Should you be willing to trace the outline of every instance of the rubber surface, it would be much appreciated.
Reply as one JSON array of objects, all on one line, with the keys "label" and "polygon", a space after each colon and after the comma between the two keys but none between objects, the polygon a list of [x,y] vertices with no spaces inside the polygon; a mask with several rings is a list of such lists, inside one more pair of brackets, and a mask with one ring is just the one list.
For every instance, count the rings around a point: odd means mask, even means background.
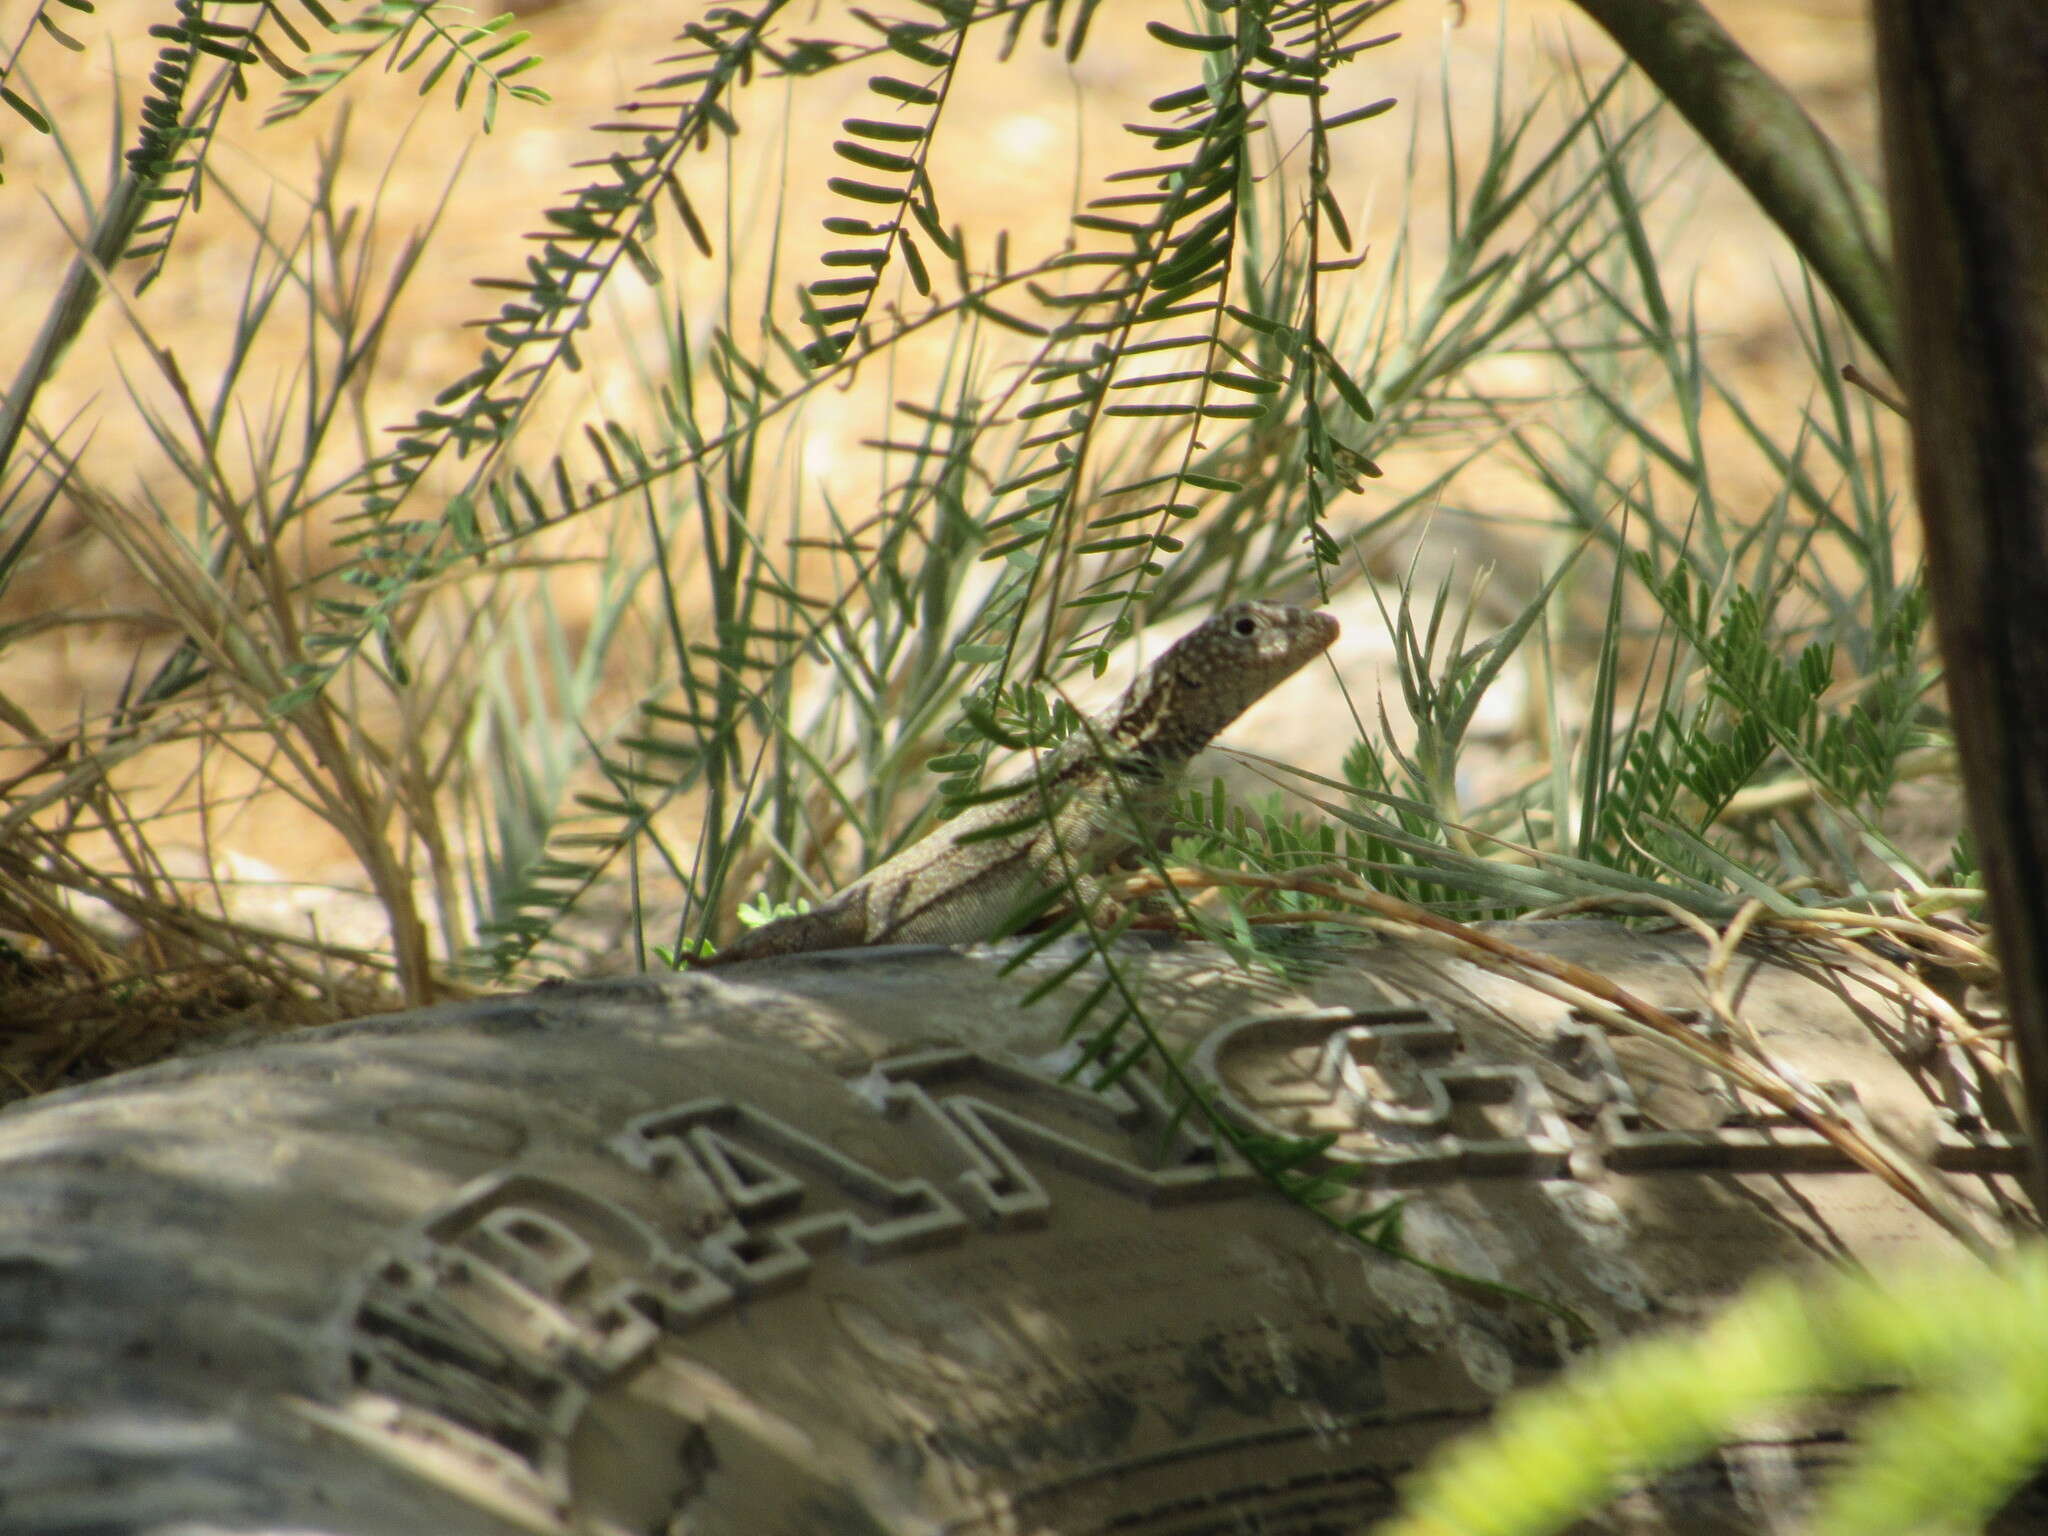
[{"label": "rubber surface", "polygon": [[[1063,1085],[1057,1006],[1016,1012],[1030,977],[1001,978],[988,958],[904,951],[751,967],[699,978],[586,985],[378,1020],[131,1074],[0,1115],[0,1532],[47,1536],[110,1532],[661,1536],[1023,1532],[1304,1536],[1355,1530],[1389,1509],[1395,1479],[1444,1436],[1480,1422],[1498,1394],[1563,1362],[1562,1324],[1337,1240],[1176,1118],[1141,1079],[1103,1098]],[[1178,1029],[1239,1114],[1276,1120],[1345,1105],[1383,1189],[1411,1191],[1410,1239],[1453,1268],[1536,1286],[1612,1336],[1694,1303],[1807,1241],[1723,1174],[1690,1179],[1685,1200],[1712,1217],[1692,1234],[1656,1232],[1603,1168],[1573,1161],[1596,1117],[1543,1088],[1599,1081],[1561,1049],[1543,1071],[1473,1060],[1475,1030],[1434,1003],[1391,1005],[1363,973],[1335,976],[1319,997],[1281,995],[1210,960],[1161,959]],[[1808,1424],[1639,1496],[1610,1518],[1618,1529],[1734,1530],[1838,1454],[1832,1425]],[[1742,1230],[1750,1247],[1683,1268],[1686,1237]],[[1927,1236],[1887,1210],[1892,1245]],[[1403,1112],[1399,1080],[1434,1073]]]}]

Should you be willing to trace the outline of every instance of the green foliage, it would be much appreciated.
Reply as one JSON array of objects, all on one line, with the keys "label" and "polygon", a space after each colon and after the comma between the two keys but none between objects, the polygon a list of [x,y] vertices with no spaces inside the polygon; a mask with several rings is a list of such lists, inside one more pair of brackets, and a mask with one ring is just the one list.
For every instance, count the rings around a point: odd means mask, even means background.
[{"label": "green foliage", "polygon": [[[862,11],[855,17],[882,36],[886,48],[923,74],[922,83],[891,74],[870,75],[868,82],[878,116],[844,118],[845,137],[832,143],[833,152],[862,174],[829,177],[826,186],[855,205],[851,213],[827,219],[828,232],[870,243],[826,251],[819,259],[826,268],[845,269],[845,275],[816,279],[806,285],[803,317],[814,338],[803,351],[815,365],[841,358],[859,336],[891,259],[901,260],[920,298],[934,294],[930,268],[914,229],[950,262],[961,260],[960,241],[946,232],[925,161],[951,85],[972,6],[941,7],[948,17],[945,25],[882,21]],[[907,113],[923,110],[920,120],[905,121]]]},{"label": "green foliage", "polygon": [[1975,1532],[2048,1456],[2048,1252],[2037,1244],[2016,1251],[1996,1270],[1960,1265],[1874,1277],[1840,1272],[1759,1282],[1699,1333],[1640,1340],[1507,1402],[1488,1430],[1451,1446],[1415,1477],[1401,1517],[1378,1528],[1383,1536],[1534,1536],[1561,1530],[1648,1475],[1686,1466],[1754,1420],[1816,1397],[1897,1387],[1897,1395],[1876,1399],[1863,1418],[1860,1455],[1823,1490],[1804,1529],[1814,1536],[1915,1536],[1931,1532]]},{"label": "green foliage", "polygon": [[[71,52],[83,52],[85,44],[61,28],[51,14],[53,0],[35,0],[20,38],[11,51],[4,67],[0,67],[0,100],[37,133],[47,135],[53,131],[50,120],[7,81],[13,76],[35,34],[39,33]],[[54,0],[55,4],[88,16],[94,12],[93,0]],[[0,154],[0,164],[4,164],[4,154]]]},{"label": "green foliage", "polygon": [[[1478,396],[1473,402],[1557,509],[1563,533],[1545,585],[1478,646],[1446,626],[1447,584],[1419,616],[1407,581],[1389,621],[1415,743],[1383,742],[1397,785],[1353,773],[1360,789],[1404,793],[1411,836],[1418,805],[1455,833],[1439,837],[1446,876],[1503,903],[1657,892],[1714,919],[1751,896],[1787,913],[1799,905],[1779,888],[1809,882],[1817,906],[1873,899],[1896,883],[1925,888],[1930,874],[1890,840],[1884,822],[1901,781],[1945,764],[1946,724],[1927,701],[1934,677],[1924,588],[1895,567],[1898,515],[1873,404],[1852,397],[1841,378],[1835,327],[1808,286],[1799,316],[1818,395],[1788,444],[1761,423],[1707,361],[1697,320],[1668,301],[1639,186],[1640,135],[1608,128],[1594,116],[1594,177],[1605,213],[1580,216],[1602,235],[1583,242],[1535,323],[1544,339],[1535,352],[1575,383],[1561,410],[1532,414],[1526,400]],[[1512,652],[1550,688],[1549,770],[1515,791],[1470,807],[1459,792],[1471,713]],[[1780,483],[1763,514],[1732,517],[1706,446],[1710,411],[1724,410]],[[1605,560],[1608,575],[1583,702],[1556,694],[1557,681],[1585,666],[1585,648],[1556,639],[1596,611],[1568,569],[1592,570]],[[1536,870],[1476,869],[1465,856],[1498,840],[1536,862]],[[1648,651],[1628,638],[1647,606],[1658,624]],[[1667,511],[1675,487],[1685,512]],[[1637,401],[1659,401],[1656,420]]]},{"label": "green foliage", "polygon": [[[307,31],[275,0],[171,0],[171,20],[150,26],[148,34],[161,41],[125,163],[132,187],[115,189],[108,206],[128,209],[120,255],[145,264],[136,291],[146,289],[162,272],[185,217],[200,201],[206,160],[223,117],[231,105],[251,96],[247,67],[260,64],[291,83],[267,122],[291,116],[320,99],[363,63],[384,53],[401,72],[433,54],[420,93],[431,91],[459,60],[454,96],[459,106],[481,80],[485,128],[493,126],[500,89],[523,101],[543,103],[549,98],[538,87],[506,83],[540,63],[531,55],[500,63],[528,34],[499,35],[511,16],[453,30],[438,19],[441,11],[463,9],[422,0],[380,0],[340,25],[320,0],[298,0],[298,7],[318,30],[364,36],[365,42],[341,53],[313,53]],[[52,21],[48,0],[37,0],[29,24],[74,52],[85,46]],[[0,97],[39,133],[52,131],[47,118],[11,87],[0,85]],[[90,0],[58,0],[71,9],[93,15]],[[427,35],[400,56],[416,30]],[[9,62],[9,74],[20,57],[27,35]],[[306,70],[289,62],[301,56]]]},{"label": "green foliage", "polygon": [[[917,767],[937,775],[941,816],[974,801],[991,752],[1058,739],[1075,717],[1062,696],[1142,622],[1183,623],[1225,593],[1355,579],[1328,512],[1410,442],[1463,443],[1443,475],[1346,526],[1353,550],[1433,504],[1455,512],[1463,465],[1505,451],[1552,494],[1570,541],[1495,627],[1441,575],[1422,606],[1405,579],[1385,607],[1408,727],[1385,716],[1325,803],[1342,833],[1220,819],[1188,826],[1215,859],[1283,861],[1337,853],[1395,889],[1470,913],[1662,888],[1715,915],[1783,880],[1818,874],[1855,893],[1873,847],[1896,878],[1922,879],[1880,830],[1896,774],[1930,743],[1921,601],[1891,569],[1891,504],[1869,422],[1837,380],[1830,325],[1809,291],[1805,330],[1824,400],[1786,445],[1706,365],[1697,324],[1666,296],[1639,189],[1654,113],[1617,114],[1619,76],[1588,84],[1554,124],[1495,95],[1476,146],[1444,104],[1452,183],[1443,251],[1424,269],[1406,230],[1363,266],[1329,171],[1336,134],[1372,132],[1393,102],[1326,112],[1331,82],[1371,68],[1383,5],[1241,4],[1153,25],[1158,54],[1186,76],[1128,126],[1133,151],[1073,217],[1074,246],[1025,262],[948,222],[931,159],[969,40],[984,29],[1080,54],[1094,8],[930,6],[913,21],[855,12],[839,37],[766,3],[707,11],[608,128],[617,142],[543,217],[523,272],[496,278],[475,364],[393,431],[365,424],[374,451],[337,488],[269,453],[273,530],[347,500],[342,558],[293,591],[305,614],[261,645],[271,720],[309,719],[341,677],[363,677],[403,709],[426,690],[408,641],[439,593],[518,562],[538,537],[591,518],[645,529],[646,557],[609,568],[598,623],[580,654],[557,632],[527,639],[492,593],[464,621],[487,645],[458,708],[465,859],[422,821],[444,952],[508,977],[537,958],[622,859],[651,861],[687,898],[672,948],[706,936],[740,896],[825,892],[916,835]],[[433,5],[375,4],[341,26],[349,46],[314,56],[273,5],[169,43],[145,122],[149,184],[196,188],[201,154],[249,63],[305,54],[272,119],[316,108],[376,60],[498,100],[534,62],[498,21],[452,30]],[[852,66],[869,90],[834,138],[823,270],[756,314],[692,312],[674,285],[678,260],[720,260],[729,293],[741,270],[686,186],[694,159],[729,148],[765,97]],[[884,488],[871,519],[842,517],[784,549],[762,531],[784,487],[763,479],[810,402],[936,338],[946,354],[938,381],[873,442]],[[598,418],[564,450],[534,458],[517,434],[548,381],[577,367],[603,292],[621,278],[654,284],[683,315],[642,371],[654,427]],[[1609,575],[1587,717],[1552,720],[1550,770],[1513,793],[1470,806],[1463,787],[1479,707],[1536,658],[1553,681],[1584,653],[1553,641],[1593,564]],[[615,726],[580,735],[605,656],[654,575],[660,673]],[[1730,518],[1704,450],[1708,408],[1726,408],[1783,480],[1768,517]],[[1511,353],[1540,358],[1570,384],[1571,408],[1547,413],[1470,385],[1472,364]],[[189,433],[159,432],[209,507],[247,495],[221,482],[205,438],[231,409],[232,378]],[[210,664],[188,643],[136,697],[147,711],[204,683]],[[311,420],[330,424],[374,315],[349,321]],[[1810,781],[1809,803],[1763,821],[1745,815],[1745,792],[1791,773]],[[1261,117],[1283,98],[1306,116],[1301,155],[1285,155]],[[146,200],[159,265],[189,199]],[[671,850],[658,829],[679,802],[703,818],[694,848]],[[1666,626],[1649,661],[1624,637],[1649,602]],[[250,339],[270,315],[280,273],[251,279]],[[1839,672],[1866,679],[1845,703]],[[1803,660],[1777,659],[1798,630]]]},{"label": "green foliage", "polygon": [[453,93],[457,107],[464,105],[471,89],[481,84],[483,129],[492,131],[501,92],[521,102],[544,105],[552,99],[541,87],[511,81],[541,64],[538,57],[525,53],[501,63],[530,40],[531,33],[506,30],[514,15],[507,12],[478,24],[452,27],[442,19],[442,12],[470,13],[467,7],[402,0],[375,0],[340,25],[329,24],[330,31],[362,40],[347,48],[310,54],[264,119],[267,125],[299,115],[334,92],[358,70],[382,54],[393,72],[406,72],[426,59],[433,58],[421,79],[419,93],[427,96],[456,64],[461,64]]}]

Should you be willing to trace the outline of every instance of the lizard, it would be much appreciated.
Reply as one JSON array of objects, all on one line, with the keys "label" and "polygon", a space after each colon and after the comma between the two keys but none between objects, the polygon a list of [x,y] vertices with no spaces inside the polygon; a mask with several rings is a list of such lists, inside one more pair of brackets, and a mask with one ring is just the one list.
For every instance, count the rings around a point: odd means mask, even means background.
[{"label": "lizard", "polygon": [[809,910],[775,919],[738,937],[701,964],[717,964],[822,950],[896,943],[961,943],[996,937],[1058,890],[1089,891],[1091,878],[1141,842],[1195,755],[1256,701],[1330,646],[1339,632],[1338,620],[1322,612],[1262,600],[1229,604],[1180,638],[1145,670],[1114,705],[1092,718],[1043,757],[1034,771],[1014,780]]}]

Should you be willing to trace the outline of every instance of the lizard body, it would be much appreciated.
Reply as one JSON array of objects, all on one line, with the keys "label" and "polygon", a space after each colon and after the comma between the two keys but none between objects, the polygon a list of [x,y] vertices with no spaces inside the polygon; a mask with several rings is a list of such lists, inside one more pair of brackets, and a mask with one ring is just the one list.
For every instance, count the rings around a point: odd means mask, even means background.
[{"label": "lizard body", "polygon": [[1074,885],[1085,894],[1091,878],[1133,847],[1170,796],[1191,759],[1248,707],[1333,643],[1338,621],[1321,612],[1267,602],[1238,602],[1217,612],[1162,653],[1115,705],[1090,720],[997,797],[973,806],[809,911],[773,920],[734,939],[709,964],[884,943],[960,943],[995,937],[1045,893]]}]

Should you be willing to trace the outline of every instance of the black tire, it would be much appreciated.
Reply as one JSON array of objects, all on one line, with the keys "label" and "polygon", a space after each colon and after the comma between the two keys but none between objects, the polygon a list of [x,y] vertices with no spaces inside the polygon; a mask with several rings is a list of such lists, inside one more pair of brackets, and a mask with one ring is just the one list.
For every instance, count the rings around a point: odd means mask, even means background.
[{"label": "black tire", "polygon": [[[43,1100],[0,1118],[0,1313],[8,1417],[0,1434],[0,1531],[19,1536],[144,1532],[652,1536],[1044,1532],[1130,1536],[1353,1531],[1388,1511],[1395,1479],[1445,1436],[1481,1422],[1498,1393],[1557,1367],[1566,1331],[1551,1313],[1455,1286],[1336,1238],[1174,1119],[1142,1082],[1106,1100],[1060,1084],[1056,1017],[1002,1051],[985,1043],[1010,982],[968,959],[899,954],[580,986],[332,1028],[273,1045],[165,1065]],[[1440,1187],[1418,1231],[1453,1266],[1563,1289],[1602,1334],[1653,1319],[1666,1303],[1617,1282],[1597,1203],[1555,1163]],[[1633,1528],[1745,1529],[1739,1499],[1720,1472],[1678,1481]],[[1826,1425],[1786,1437],[1779,1465],[1822,1464],[1836,1453]],[[965,981],[984,1015],[947,1025]]]}]

